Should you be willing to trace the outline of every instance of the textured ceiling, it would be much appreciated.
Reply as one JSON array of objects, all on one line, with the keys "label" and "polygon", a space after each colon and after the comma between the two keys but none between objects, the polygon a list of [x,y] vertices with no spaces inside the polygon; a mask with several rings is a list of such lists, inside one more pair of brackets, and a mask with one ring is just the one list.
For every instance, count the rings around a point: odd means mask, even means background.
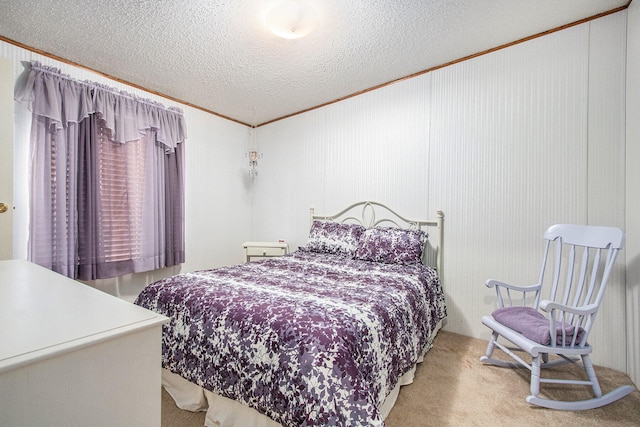
[{"label": "textured ceiling", "polygon": [[320,21],[317,29],[305,38],[290,40],[278,38],[264,28],[266,13],[281,1],[275,0],[0,0],[0,36],[231,119],[251,125],[257,125],[293,114],[489,49],[625,6],[628,0],[306,0],[317,12]]}]

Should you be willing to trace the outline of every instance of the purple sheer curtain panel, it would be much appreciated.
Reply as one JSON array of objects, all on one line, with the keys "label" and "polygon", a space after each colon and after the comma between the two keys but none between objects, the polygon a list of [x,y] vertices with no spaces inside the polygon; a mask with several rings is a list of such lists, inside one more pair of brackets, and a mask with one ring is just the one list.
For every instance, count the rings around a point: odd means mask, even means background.
[{"label": "purple sheer curtain panel", "polygon": [[91,280],[107,278],[171,266],[184,262],[184,144],[186,137],[186,125],[181,111],[94,83],[77,81],[55,69],[34,62],[16,93],[16,99],[28,103],[32,113],[30,183],[30,221],[29,260],[72,278]]},{"label": "purple sheer curtain panel", "polygon": [[165,251],[168,265],[176,265],[185,262],[184,239],[185,229],[184,224],[185,220],[184,215],[184,191],[179,191],[179,189],[184,188],[184,155],[183,150],[177,150],[165,156],[165,178],[167,185],[165,185],[165,219],[167,234]]}]

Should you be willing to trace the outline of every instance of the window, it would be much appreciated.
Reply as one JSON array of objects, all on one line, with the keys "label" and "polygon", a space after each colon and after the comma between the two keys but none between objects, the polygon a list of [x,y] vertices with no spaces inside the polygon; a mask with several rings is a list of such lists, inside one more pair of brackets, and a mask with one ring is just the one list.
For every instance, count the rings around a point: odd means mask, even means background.
[{"label": "window", "polygon": [[184,194],[183,163],[186,132],[182,113],[105,87],[77,81],[33,62],[28,81],[33,86],[21,88],[22,99],[30,101],[33,114],[31,141],[31,188],[29,256],[32,261],[72,278],[87,280],[106,278],[171,266],[184,262]]}]

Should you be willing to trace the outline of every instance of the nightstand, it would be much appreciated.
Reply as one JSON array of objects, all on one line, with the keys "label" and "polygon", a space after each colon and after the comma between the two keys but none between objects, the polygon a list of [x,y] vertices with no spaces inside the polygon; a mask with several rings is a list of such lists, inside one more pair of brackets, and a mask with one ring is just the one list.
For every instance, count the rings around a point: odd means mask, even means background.
[{"label": "nightstand", "polygon": [[277,242],[246,242],[242,245],[245,251],[246,261],[247,262],[251,261],[251,258],[262,258],[282,256],[289,253],[288,242],[279,241]]}]

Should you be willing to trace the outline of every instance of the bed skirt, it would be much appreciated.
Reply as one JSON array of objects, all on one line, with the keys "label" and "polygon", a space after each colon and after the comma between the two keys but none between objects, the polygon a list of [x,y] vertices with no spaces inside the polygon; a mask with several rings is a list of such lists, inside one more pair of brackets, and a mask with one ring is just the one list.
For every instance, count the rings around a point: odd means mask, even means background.
[{"label": "bed skirt", "polygon": [[[260,413],[253,408],[205,389],[164,368],[162,368],[162,385],[171,396],[179,408],[194,412],[206,411],[205,422],[205,427],[283,427],[278,423]],[[396,386],[387,397],[381,409],[381,414],[385,420],[396,402],[401,386],[412,384],[416,368],[416,364],[400,378]],[[417,363],[422,362],[425,355],[432,346],[432,342],[442,325],[442,320],[437,326]]]}]

